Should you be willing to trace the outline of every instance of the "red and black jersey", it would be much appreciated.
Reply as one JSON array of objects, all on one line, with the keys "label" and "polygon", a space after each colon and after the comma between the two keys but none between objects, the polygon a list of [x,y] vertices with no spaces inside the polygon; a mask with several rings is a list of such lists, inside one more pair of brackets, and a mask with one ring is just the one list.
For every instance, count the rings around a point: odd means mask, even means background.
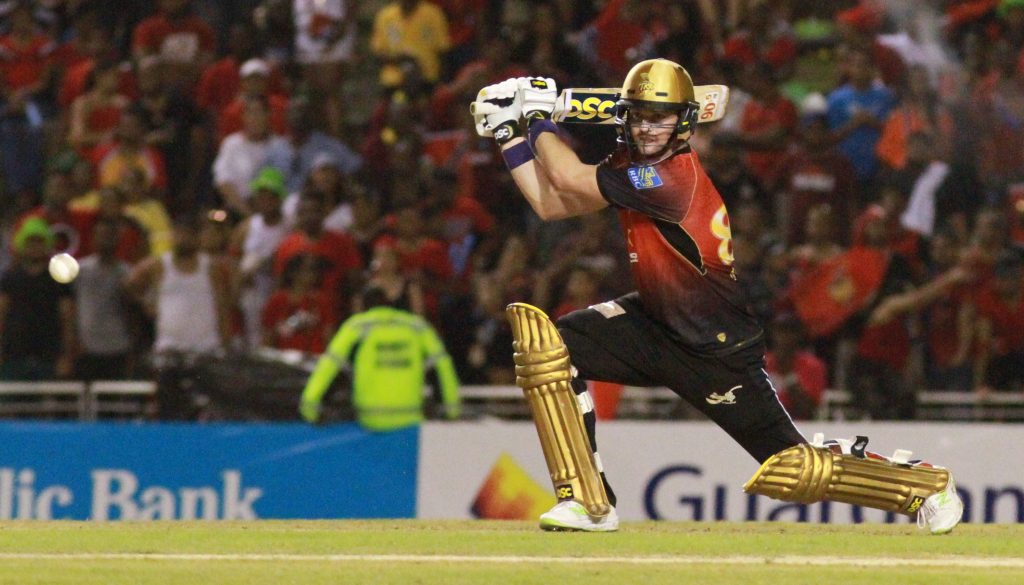
[{"label": "red and black jersey", "polygon": [[655,319],[663,323],[697,353],[726,355],[761,339],[762,329],[735,274],[728,214],[724,202],[701,165],[697,154],[690,150],[682,151],[655,165],[631,164],[622,149],[598,165],[597,178],[602,196],[619,209],[620,222],[625,233],[634,280],[643,305]]}]

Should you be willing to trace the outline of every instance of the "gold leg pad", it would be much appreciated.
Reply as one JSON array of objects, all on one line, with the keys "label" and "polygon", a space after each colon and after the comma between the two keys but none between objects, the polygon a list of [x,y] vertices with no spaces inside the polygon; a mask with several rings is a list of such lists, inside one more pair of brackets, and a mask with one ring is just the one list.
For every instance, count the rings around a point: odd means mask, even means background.
[{"label": "gold leg pad", "polygon": [[770,457],[744,487],[744,492],[764,495],[781,500],[808,504],[826,500],[852,504],[911,515],[916,513],[926,498],[945,489],[950,477],[947,469],[896,464],[889,461],[834,453],[830,449],[802,444],[784,450]]},{"label": "gold leg pad", "polygon": [[537,308],[523,303],[513,303],[507,307],[506,314],[512,326],[515,367],[518,385],[522,388],[529,405],[556,494],[560,500],[574,499],[582,503],[592,516],[604,517],[611,509],[589,441],[578,402],[570,383],[572,376],[568,351],[557,329],[544,312]]}]

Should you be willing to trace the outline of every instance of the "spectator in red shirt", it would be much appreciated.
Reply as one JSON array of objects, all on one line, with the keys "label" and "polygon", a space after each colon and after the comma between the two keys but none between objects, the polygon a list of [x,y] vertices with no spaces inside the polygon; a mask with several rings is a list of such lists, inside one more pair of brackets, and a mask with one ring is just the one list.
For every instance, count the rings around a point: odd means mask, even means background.
[{"label": "spectator in red shirt", "polygon": [[980,210],[976,215],[974,221],[974,227],[968,247],[964,254],[964,259],[970,268],[976,272],[981,280],[991,277],[992,267],[1000,256],[1006,251],[1010,249],[1008,225],[1006,215],[1003,209],[995,207],[987,207]]},{"label": "spectator in red shirt", "polygon": [[249,59],[239,69],[240,89],[228,105],[219,112],[217,122],[218,140],[222,140],[229,135],[242,129],[243,125],[243,114],[247,98],[256,97],[266,100],[269,108],[269,121],[272,131],[276,134],[283,135],[287,133],[288,98],[270,92],[271,69],[268,63],[260,59]]},{"label": "spectator in red shirt", "polygon": [[999,256],[993,268],[993,278],[978,291],[973,301],[977,317],[974,322],[974,329],[976,353],[974,361],[974,382],[976,391],[983,394],[993,391],[1020,390],[1024,384],[1024,262],[1017,251],[1007,251]]},{"label": "spectator in red shirt", "polygon": [[393,246],[398,254],[403,273],[412,278],[420,280],[425,293],[425,303],[428,316],[432,319],[436,318],[441,295],[450,289],[453,272],[445,243],[428,235],[421,209],[415,206],[407,206],[396,211],[391,219],[393,234],[383,235],[375,242],[375,246]]},{"label": "spectator in red shirt", "polygon": [[841,42],[850,47],[861,50],[870,56],[884,83],[890,87],[897,87],[902,84],[907,74],[907,66],[898,51],[880,42],[877,36],[882,24],[882,15],[868,2],[862,1],[858,6],[838,13],[835,18]]},{"label": "spectator in red shirt", "polygon": [[97,62],[90,75],[87,92],[74,100],[71,108],[68,141],[81,154],[87,158],[93,148],[98,144],[111,139],[120,119],[121,113],[131,102],[119,93],[120,81],[120,64],[115,61]]},{"label": "spectator in red shirt", "polygon": [[780,93],[773,69],[766,63],[757,63],[746,70],[746,83],[752,97],[742,112],[739,129],[740,133],[740,145],[747,149],[746,165],[762,184],[770,186],[774,185],[782,162],[786,156],[790,141],[797,127],[798,117],[795,105]]},{"label": "spectator in red shirt", "polygon": [[446,248],[443,242],[427,235],[425,220],[420,209],[414,206],[407,206],[396,211],[391,219],[393,234],[380,237],[377,243],[394,246],[398,252],[403,270],[410,274],[422,276],[429,283],[440,285],[452,276],[452,269],[447,257]]},{"label": "spectator in red shirt", "polygon": [[[849,331],[857,340],[857,350],[849,366],[847,385],[864,414],[874,419],[913,419],[916,400],[914,389],[905,378],[905,370],[911,351],[910,335],[904,318],[897,318],[886,321],[869,319],[873,311],[891,296],[913,291],[914,272],[906,257],[895,249],[891,208],[873,204],[859,218],[855,226],[854,245],[879,251],[875,257],[883,276],[873,295],[873,300],[847,324]],[[840,282],[832,286],[838,294],[843,294]],[[898,228],[898,214],[895,223]]]},{"label": "spectator in red shirt", "polygon": [[765,358],[765,369],[780,401],[794,419],[814,419],[828,383],[828,372],[826,364],[812,352],[803,348],[803,335],[801,323],[795,315],[788,313],[781,313],[773,319],[770,328],[770,346]]},{"label": "spectator in red shirt", "polygon": [[766,63],[776,70],[781,78],[786,77],[797,56],[797,45],[794,36],[787,23],[775,17],[770,2],[761,2],[751,8],[744,25],[726,40],[723,50],[723,59],[745,66],[750,66],[758,62]]},{"label": "spectator in red shirt", "polygon": [[833,212],[840,242],[848,242],[854,211],[853,207],[855,179],[854,171],[847,158],[841,155],[835,148],[823,110],[804,117],[799,138],[794,148],[783,162],[779,174],[781,234],[790,247],[807,241],[805,230],[809,210],[820,204],[828,204]]},{"label": "spectator in red shirt", "polygon": [[635,60],[640,58],[636,52],[646,42],[654,41],[651,32],[651,15],[656,3],[633,0],[609,0],[598,16],[584,31],[584,37],[590,40],[592,44],[585,44],[581,53],[593,57],[593,65],[599,77],[613,79],[621,79]]},{"label": "spectator in red shirt", "polygon": [[[63,108],[70,108],[75,100],[87,91],[97,63],[118,62],[117,50],[112,39],[112,32],[104,26],[93,26],[82,30],[82,37],[76,42],[81,58],[68,66],[62,77],[57,97],[57,104]],[[137,93],[134,74],[129,63],[119,63],[119,72],[118,93],[133,100]]]},{"label": "spectator in red shirt", "polygon": [[838,227],[837,216],[833,207],[827,203],[819,203],[814,205],[808,210],[804,219],[804,227],[801,231],[804,235],[803,243],[792,248],[789,255],[793,278],[797,278],[810,272],[816,267],[842,254],[845,250],[838,236]]},{"label": "spectator in red shirt", "polygon": [[71,15],[67,15],[67,20],[61,23],[64,31],[60,31],[60,27],[51,27],[59,31],[55,39],[58,43],[52,55],[53,65],[61,76],[69,69],[89,59],[90,56],[83,47],[92,31],[101,25],[97,13],[90,11],[84,11]]},{"label": "spectator in red shirt", "polygon": [[[971,389],[971,373],[968,361],[969,340],[962,332],[963,322],[961,315],[970,292],[970,286],[957,286],[938,298],[933,304],[922,311],[922,322],[925,347],[925,379],[927,389],[966,391]],[[960,244],[952,230],[939,230],[929,242],[929,274],[934,278],[958,266],[960,262]]]},{"label": "spectator in red shirt", "polygon": [[[987,78],[974,83],[972,92],[960,111],[965,114],[966,134],[962,131],[957,137],[958,155],[971,157],[987,190],[1003,190],[1008,183],[1016,181],[1020,176],[1021,162],[1024,158],[1024,142],[1021,138],[1021,129],[1024,125],[1024,105],[1020,98],[1024,90],[1024,69],[1019,61],[1019,54],[1011,48],[1006,40],[999,39],[986,48],[987,61]],[[966,140],[973,148],[972,152],[965,150],[960,144]]]},{"label": "spectator in red shirt", "polygon": [[43,121],[44,111],[40,100],[42,92],[50,82],[51,70],[51,55],[56,46],[51,39],[39,31],[34,22],[31,4],[18,2],[9,14],[10,32],[0,38],[0,160],[6,191],[26,198],[32,193],[37,193],[43,181]]},{"label": "spectator in red shirt", "polygon": [[483,21],[481,17],[488,8],[490,3],[486,0],[437,0],[436,2],[445,12],[449,25],[450,49],[445,57],[451,70],[455,70],[470,61],[476,53],[479,27]]},{"label": "spectator in red shirt", "polygon": [[333,299],[323,291],[322,282],[326,266],[323,258],[310,253],[301,253],[292,257],[286,264],[282,277],[282,287],[271,295],[264,309],[262,318],[263,344],[272,348],[296,350],[318,354],[323,352],[337,325]]},{"label": "spectator in red shirt", "polygon": [[159,13],[138,23],[132,34],[132,44],[133,56],[138,59],[148,55],[159,55],[168,66],[168,80],[171,86],[190,94],[204,67],[212,61],[216,50],[216,37],[212,27],[194,13],[191,0],[158,0]]},{"label": "spectator in red shirt", "polygon": [[347,234],[323,229],[323,216],[326,209],[322,195],[312,192],[306,192],[298,202],[295,228],[280,244],[275,255],[274,264],[275,275],[282,275],[289,260],[299,254],[310,253],[326,261],[321,290],[331,298],[339,312],[339,319],[347,314],[352,293],[358,289],[363,262],[355,240]]},{"label": "spectator in red shirt", "polygon": [[593,271],[581,266],[576,266],[571,270],[565,283],[559,303],[551,313],[552,318],[556,319],[577,310],[582,310],[599,302],[600,279],[597,274]]},{"label": "spectator in red shirt", "polygon": [[242,64],[257,56],[257,31],[251,23],[241,22],[231,24],[228,35],[228,54],[207,66],[203,71],[197,86],[195,99],[198,106],[211,116],[215,116],[236,98],[241,86],[241,77],[239,71]]},{"label": "spectator in red shirt", "polygon": [[[502,38],[495,38],[486,42],[481,49],[481,56],[458,69],[450,83],[440,84],[434,89],[430,99],[430,112],[429,121],[431,129],[450,129],[458,124],[464,116],[464,102],[473,100],[480,87],[509,78],[530,75],[523,65],[511,60],[511,54],[507,43]],[[378,116],[383,116],[384,112],[377,112]]]},{"label": "spectator in red shirt", "polygon": [[2,79],[3,94],[12,109],[18,110],[34,100],[50,81],[52,61],[52,55],[57,47],[54,41],[37,27],[33,16],[31,3],[17,2],[8,14],[11,32],[0,37],[0,75]]},{"label": "spectator in red shirt", "polygon": [[439,170],[434,172],[429,182],[428,190],[430,197],[423,205],[430,208],[431,214],[429,231],[437,237],[447,242],[449,259],[455,275],[462,279],[468,277],[472,270],[471,262],[474,252],[479,246],[482,240],[494,232],[496,220],[476,199],[459,192],[456,174],[449,171]]}]

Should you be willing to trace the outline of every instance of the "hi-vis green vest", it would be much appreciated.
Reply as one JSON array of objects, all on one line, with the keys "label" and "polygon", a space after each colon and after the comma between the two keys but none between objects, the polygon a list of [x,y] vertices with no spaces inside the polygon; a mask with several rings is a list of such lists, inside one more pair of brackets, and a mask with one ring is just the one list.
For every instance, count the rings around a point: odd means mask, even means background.
[{"label": "hi-vis green vest", "polygon": [[[385,431],[419,424],[423,419],[423,392],[426,371],[432,366],[437,370],[442,399],[449,419],[459,415],[458,379],[451,359],[433,328],[420,316],[390,307],[380,306],[352,316],[344,322],[321,357],[304,390],[302,402],[319,404],[340,369],[351,366],[353,382],[352,400],[359,423],[370,430]],[[349,364],[349,355],[354,349],[356,353]]]}]

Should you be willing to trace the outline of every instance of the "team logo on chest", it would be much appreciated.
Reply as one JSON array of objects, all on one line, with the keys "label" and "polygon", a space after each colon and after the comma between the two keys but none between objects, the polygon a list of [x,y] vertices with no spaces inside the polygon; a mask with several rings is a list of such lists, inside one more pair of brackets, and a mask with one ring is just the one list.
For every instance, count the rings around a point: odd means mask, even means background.
[{"label": "team logo on chest", "polygon": [[638,167],[632,167],[628,169],[628,175],[634,187],[638,189],[648,189],[662,186],[663,182],[655,168],[651,166],[640,166]]}]

